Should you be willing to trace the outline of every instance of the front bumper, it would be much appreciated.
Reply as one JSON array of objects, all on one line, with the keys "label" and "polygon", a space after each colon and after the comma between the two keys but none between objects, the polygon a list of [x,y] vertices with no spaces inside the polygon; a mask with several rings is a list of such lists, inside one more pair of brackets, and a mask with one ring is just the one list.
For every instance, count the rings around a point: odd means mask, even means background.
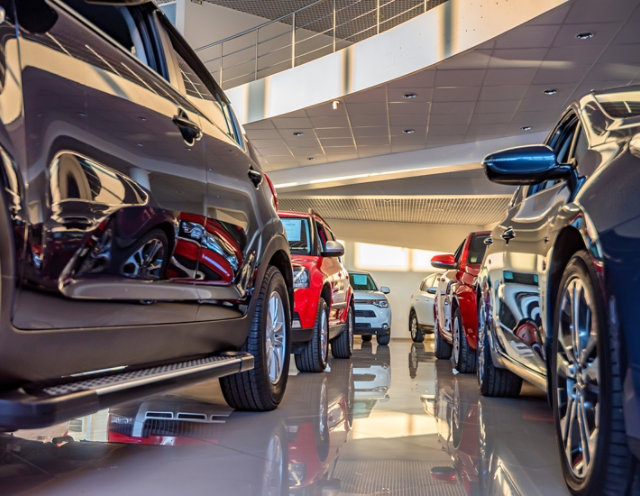
[{"label": "front bumper", "polygon": [[386,334],[390,332],[391,322],[391,312],[390,308],[381,308],[369,303],[356,303],[355,308],[355,326],[354,331],[358,334]]}]

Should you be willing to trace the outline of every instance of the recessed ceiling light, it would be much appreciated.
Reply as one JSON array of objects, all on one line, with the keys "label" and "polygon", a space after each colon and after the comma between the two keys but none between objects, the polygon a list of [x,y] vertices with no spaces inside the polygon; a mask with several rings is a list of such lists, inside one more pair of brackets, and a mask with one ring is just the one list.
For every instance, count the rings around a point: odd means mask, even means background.
[{"label": "recessed ceiling light", "polygon": [[581,32],[576,35],[576,38],[579,40],[587,40],[593,38],[594,34],[591,32]]},{"label": "recessed ceiling light", "polygon": [[546,89],[545,91],[544,89],[544,94],[549,96],[557,94],[558,90],[556,89]]},{"label": "recessed ceiling light", "polygon": [[523,126],[521,129],[524,131],[529,131],[533,128],[530,126]]},{"label": "recessed ceiling light", "polygon": [[309,161],[314,161],[315,159],[316,158],[311,156],[306,159]]},{"label": "recessed ceiling light", "polygon": [[297,131],[293,132],[293,135],[297,137],[299,137],[303,135],[304,133],[301,131]]},{"label": "recessed ceiling light", "polygon": [[406,99],[415,99],[417,96],[417,94],[412,92],[407,92],[409,93],[404,93],[403,97]]},{"label": "recessed ceiling light", "polygon": [[408,129],[404,129],[403,132],[404,134],[408,134],[410,135],[415,133],[415,129],[411,128],[406,128]]}]

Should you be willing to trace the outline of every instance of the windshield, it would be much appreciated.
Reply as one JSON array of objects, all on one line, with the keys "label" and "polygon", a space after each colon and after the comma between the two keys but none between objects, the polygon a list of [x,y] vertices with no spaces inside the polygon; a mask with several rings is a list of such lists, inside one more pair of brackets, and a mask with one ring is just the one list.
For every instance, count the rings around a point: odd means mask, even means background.
[{"label": "windshield", "polygon": [[311,254],[311,240],[310,235],[309,222],[307,218],[283,217],[281,221],[286,232],[290,248],[292,254],[307,255]]},{"label": "windshield", "polygon": [[482,262],[486,248],[484,241],[490,236],[487,234],[483,234],[472,237],[469,247],[468,258],[468,263],[473,264],[478,264]]},{"label": "windshield", "polygon": [[378,289],[375,283],[372,278],[369,274],[350,274],[349,276],[351,285],[354,290],[377,291]]}]

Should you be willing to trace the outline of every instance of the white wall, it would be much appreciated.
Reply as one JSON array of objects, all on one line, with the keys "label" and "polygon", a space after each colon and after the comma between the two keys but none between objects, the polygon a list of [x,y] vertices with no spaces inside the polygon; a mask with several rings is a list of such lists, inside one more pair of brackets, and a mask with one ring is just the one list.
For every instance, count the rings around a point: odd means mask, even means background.
[{"label": "white wall", "polygon": [[[444,253],[453,253],[462,240],[470,232],[484,229],[484,226],[462,225],[458,226],[390,223],[378,222],[359,222],[327,219],[336,237],[345,243],[344,263],[347,268],[355,269],[354,250],[355,243],[360,242],[396,246],[424,250],[431,250]],[[418,287],[423,278],[434,269],[425,267],[424,270],[393,271],[381,270],[370,270],[378,285],[388,286],[391,290],[389,297],[392,314],[392,338],[409,338],[408,321],[410,296]]]}]

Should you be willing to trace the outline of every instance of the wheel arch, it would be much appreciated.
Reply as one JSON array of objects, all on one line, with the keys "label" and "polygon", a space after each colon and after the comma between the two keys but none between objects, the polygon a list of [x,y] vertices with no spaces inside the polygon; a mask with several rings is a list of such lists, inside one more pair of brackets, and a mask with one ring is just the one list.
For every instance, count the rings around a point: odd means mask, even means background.
[{"label": "wheel arch", "polygon": [[276,267],[284,277],[289,295],[289,305],[292,313],[293,311],[294,298],[293,293],[293,281],[292,268],[289,256],[284,250],[279,249],[270,256],[268,265]]},{"label": "wheel arch", "polygon": [[332,300],[332,294],[331,287],[329,283],[325,281],[322,288],[320,296],[325,300],[329,309],[331,308]]}]

